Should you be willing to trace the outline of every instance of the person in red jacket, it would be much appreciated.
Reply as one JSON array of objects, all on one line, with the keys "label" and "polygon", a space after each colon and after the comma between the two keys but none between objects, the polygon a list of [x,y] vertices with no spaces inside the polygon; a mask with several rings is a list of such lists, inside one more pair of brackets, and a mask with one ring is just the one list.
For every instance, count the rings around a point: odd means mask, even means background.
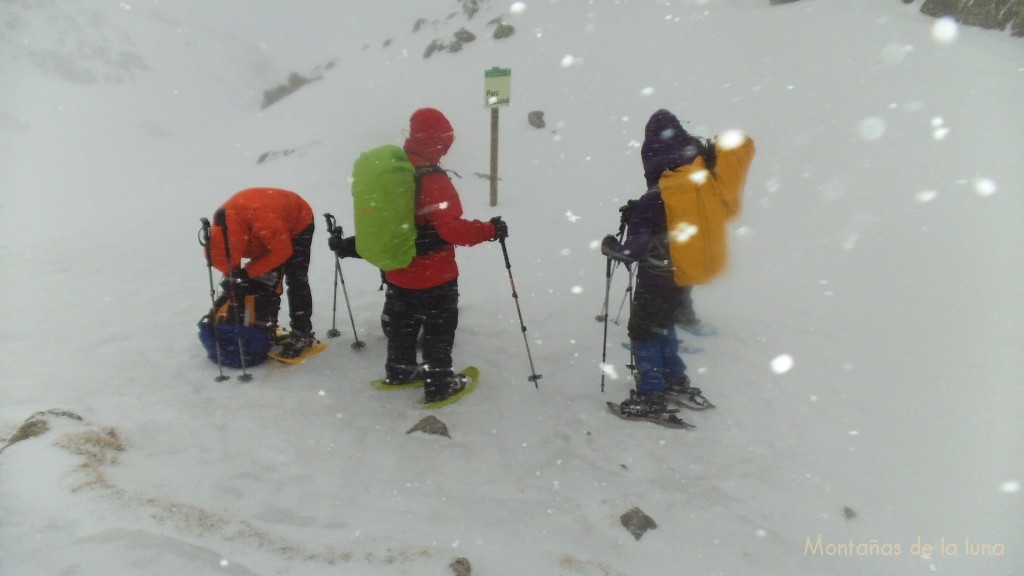
[{"label": "person in red jacket", "polygon": [[[417,255],[407,267],[385,272],[386,291],[381,323],[388,341],[387,359],[385,364],[386,384],[397,385],[419,379],[424,380],[424,402],[429,403],[441,401],[462,390],[466,383],[452,372],[452,352],[458,320],[458,268],[455,256],[455,245],[470,246],[508,236],[507,224],[498,216],[487,221],[465,219],[459,196],[447,173],[438,164],[454,142],[453,128],[442,112],[432,108],[422,108],[411,115],[409,134],[403,147],[409,160],[416,168],[418,182],[415,219],[419,234]],[[328,243],[339,257],[356,257],[354,237],[334,239]],[[417,339],[422,328],[422,363],[417,362]]]},{"label": "person in red jacket", "polygon": [[[273,324],[267,328],[273,334],[280,305],[280,283],[286,281],[291,332],[281,351],[282,357],[296,357],[315,342],[312,326],[312,297],[308,280],[311,246],[314,229],[314,214],[308,203],[295,192],[277,188],[249,188],[236,193],[215,212],[210,234],[210,255],[212,264],[233,283],[226,287],[238,294],[257,292],[269,295]],[[243,267],[242,260],[248,260]]]}]

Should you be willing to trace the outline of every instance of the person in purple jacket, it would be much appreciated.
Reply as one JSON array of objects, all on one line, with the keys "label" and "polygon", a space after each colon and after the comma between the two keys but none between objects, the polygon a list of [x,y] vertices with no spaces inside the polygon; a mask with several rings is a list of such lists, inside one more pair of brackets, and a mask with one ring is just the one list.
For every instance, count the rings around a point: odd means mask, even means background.
[{"label": "person in purple jacket", "polygon": [[636,264],[636,282],[628,326],[628,332],[638,372],[637,387],[621,405],[621,413],[636,416],[658,416],[667,413],[666,392],[682,392],[691,388],[685,364],[678,352],[679,344],[675,331],[676,315],[683,296],[684,287],[676,285],[673,276],[674,270],[670,255],[665,209],[658,183],[663,173],[693,162],[703,149],[703,142],[685,132],[676,116],[663,108],[653,114],[646,125],[645,138],[641,151],[648,191],[635,202],[629,216],[626,240],[621,244],[615,236],[609,235],[602,240],[602,254],[630,265]]},{"label": "person in purple jacket", "polygon": [[[693,162],[698,154],[703,152],[705,144],[685,130],[678,119],[669,111],[661,109],[653,114],[646,127],[645,140],[641,149],[641,157],[644,168],[644,175],[648,189],[657,186],[662,173]],[[680,303],[673,315],[675,324],[680,328],[695,335],[704,336],[712,335],[715,331],[713,327],[701,321],[696,315],[692,297],[692,286],[685,286],[680,288]]]}]

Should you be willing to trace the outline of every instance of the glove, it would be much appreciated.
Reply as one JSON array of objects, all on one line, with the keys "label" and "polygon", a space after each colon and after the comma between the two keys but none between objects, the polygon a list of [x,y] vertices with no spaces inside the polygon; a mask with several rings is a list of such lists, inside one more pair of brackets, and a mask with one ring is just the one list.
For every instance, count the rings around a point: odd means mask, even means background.
[{"label": "glove", "polygon": [[338,228],[333,229],[328,236],[328,245],[331,251],[336,251],[344,240]]},{"label": "glove", "polygon": [[232,270],[230,277],[224,277],[220,284],[224,291],[232,291],[237,294],[246,294],[250,292],[250,280],[247,271],[243,269]]},{"label": "glove", "polygon": [[637,199],[632,199],[627,201],[627,203],[619,208],[620,216],[620,222],[624,224],[628,224],[632,214],[634,208],[637,203]]},{"label": "glove", "polygon": [[500,240],[508,237],[508,228],[507,223],[499,216],[491,218],[489,222],[494,226],[495,232],[493,238],[490,240]]},{"label": "glove", "polygon": [[356,240],[355,236],[344,238],[337,234],[332,234],[328,240],[328,244],[331,250],[335,253],[337,257],[342,258],[352,257],[359,258],[359,254],[356,250]]},{"label": "glove", "polygon": [[601,251],[604,256],[609,256],[618,251],[620,247],[620,244],[617,238],[613,235],[609,234],[604,237],[601,243]]}]

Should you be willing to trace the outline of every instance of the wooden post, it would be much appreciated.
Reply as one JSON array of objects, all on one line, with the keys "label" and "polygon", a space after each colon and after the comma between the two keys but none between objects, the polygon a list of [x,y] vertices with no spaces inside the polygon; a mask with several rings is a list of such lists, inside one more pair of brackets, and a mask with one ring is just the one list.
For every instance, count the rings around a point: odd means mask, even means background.
[{"label": "wooden post", "polygon": [[510,105],[510,93],[511,70],[507,68],[493,67],[485,72],[485,86],[484,105],[491,110],[490,192],[490,207],[497,206],[499,116],[498,107]]},{"label": "wooden post", "polygon": [[491,137],[490,160],[490,206],[494,208],[497,204],[498,162],[498,150],[499,110],[498,106],[491,108]]}]

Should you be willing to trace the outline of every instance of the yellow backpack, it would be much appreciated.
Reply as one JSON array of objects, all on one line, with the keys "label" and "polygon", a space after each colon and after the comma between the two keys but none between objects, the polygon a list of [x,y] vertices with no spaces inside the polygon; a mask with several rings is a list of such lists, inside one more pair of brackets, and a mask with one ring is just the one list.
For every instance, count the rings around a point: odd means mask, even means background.
[{"label": "yellow backpack", "polygon": [[705,159],[699,156],[693,163],[663,174],[658,182],[665,207],[671,257],[674,268],[674,279],[677,285],[688,286],[707,283],[723,273],[727,264],[727,222],[739,213],[747,173],[755,152],[754,142],[747,136],[736,133],[728,133],[715,137],[715,164],[709,171]]}]

